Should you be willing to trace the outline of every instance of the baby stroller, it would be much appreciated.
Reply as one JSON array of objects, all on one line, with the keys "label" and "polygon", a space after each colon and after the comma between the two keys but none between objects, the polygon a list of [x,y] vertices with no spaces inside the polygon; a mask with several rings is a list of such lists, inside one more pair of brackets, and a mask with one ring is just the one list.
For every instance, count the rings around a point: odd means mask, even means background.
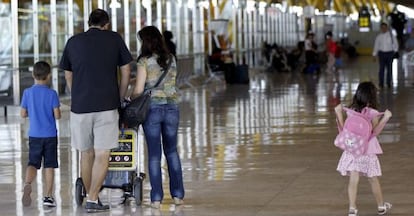
[{"label": "baby stroller", "polygon": [[[133,129],[122,129],[119,134],[119,147],[111,150],[109,162],[109,167],[108,172],[101,189],[105,188],[118,189],[122,189],[124,193],[123,197],[124,199],[123,203],[125,203],[130,197],[135,198],[136,205],[140,205],[142,203],[143,195],[143,181],[145,177],[145,174],[139,172],[138,162],[137,158],[138,152],[137,131]],[[82,205],[83,200],[86,196],[86,191],[81,177],[76,180],[75,198],[78,206]]]}]

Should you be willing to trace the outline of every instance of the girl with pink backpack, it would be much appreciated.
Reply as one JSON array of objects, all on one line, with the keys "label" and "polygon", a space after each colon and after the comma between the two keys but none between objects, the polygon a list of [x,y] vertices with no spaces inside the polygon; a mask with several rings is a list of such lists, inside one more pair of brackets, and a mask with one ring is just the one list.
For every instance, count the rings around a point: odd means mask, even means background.
[{"label": "girl with pink backpack", "polygon": [[[349,211],[348,216],[358,216],[358,210],[356,204],[357,192],[360,175],[367,177],[378,206],[378,215],[384,215],[391,209],[392,205],[388,202],[384,202],[382,191],[378,177],[382,175],[381,168],[377,155],[383,153],[383,152],[376,136],[381,132],[385,125],[392,115],[392,114],[388,109],[383,113],[379,113],[377,110],[377,87],[371,82],[363,82],[359,84],[351,104],[348,108],[344,108],[341,104],[335,107],[335,111],[337,119],[338,128],[340,132],[347,129],[343,127],[348,125],[343,114],[345,110],[348,118],[356,113],[355,112],[364,117],[372,124],[372,133],[364,149],[362,154],[356,154],[348,150],[337,145],[337,139],[335,142],[336,145],[344,150],[338,164],[337,169],[343,176],[349,176],[348,192],[349,204]],[[383,115],[382,118],[378,116]]]}]

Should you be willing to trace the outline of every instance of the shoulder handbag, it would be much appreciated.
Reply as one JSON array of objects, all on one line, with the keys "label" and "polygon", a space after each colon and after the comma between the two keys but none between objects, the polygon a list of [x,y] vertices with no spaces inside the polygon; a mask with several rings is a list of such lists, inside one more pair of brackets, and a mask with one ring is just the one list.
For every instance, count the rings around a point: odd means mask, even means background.
[{"label": "shoulder handbag", "polygon": [[144,91],[141,95],[127,103],[125,107],[121,108],[120,117],[120,123],[129,128],[133,128],[137,127],[142,124],[145,120],[147,116],[150,105],[151,97],[151,90],[157,87],[161,82],[167,74],[172,62],[171,58],[167,67],[162,74],[155,85],[149,88],[144,90]]}]

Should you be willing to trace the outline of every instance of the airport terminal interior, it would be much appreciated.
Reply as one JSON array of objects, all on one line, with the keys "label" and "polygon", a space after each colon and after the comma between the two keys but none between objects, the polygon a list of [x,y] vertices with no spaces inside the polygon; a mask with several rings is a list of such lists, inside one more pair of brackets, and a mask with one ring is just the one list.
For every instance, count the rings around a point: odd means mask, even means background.
[{"label": "airport terminal interior", "polygon": [[[414,51],[403,46],[405,39],[409,37],[414,23],[413,11],[414,5],[411,1],[323,0],[307,1],[283,0],[276,1],[228,0],[200,1],[196,0],[164,1],[138,0],[95,0],[4,1],[0,2],[0,183],[0,215],[88,215],[83,202],[79,204],[79,189],[76,183],[79,176],[79,153],[71,147],[70,118],[71,95],[65,84],[64,73],[57,68],[66,40],[71,36],[87,29],[86,23],[89,12],[96,8],[105,8],[111,16],[111,29],[122,35],[135,59],[140,47],[135,31],[147,25],[153,25],[162,30],[170,30],[174,36],[173,40],[177,45],[177,85],[180,95],[180,122],[178,132],[178,149],[182,164],[185,192],[184,205],[175,205],[169,194],[169,182],[166,161],[162,161],[165,196],[160,208],[156,209],[150,207],[150,187],[148,175],[142,178],[142,184],[137,189],[142,197],[137,198],[135,194],[125,200],[125,195],[130,195],[121,189],[104,187],[99,195],[102,202],[111,206],[109,211],[91,215],[178,216],[339,216],[348,214],[348,177],[342,176],[336,170],[342,151],[333,144],[338,132],[334,108],[338,104],[349,105],[359,82],[371,81],[378,86],[378,63],[372,56],[373,41],[379,32],[379,24],[385,21],[391,24],[392,14],[404,15],[403,39],[399,50],[400,56],[393,61],[392,86],[378,88],[379,111],[392,111],[391,118],[378,138],[384,153],[379,155],[382,171],[380,181],[385,201],[392,203],[393,207],[388,215],[414,216],[414,99]],[[59,167],[55,172],[54,195],[57,207],[44,207],[42,201],[45,192],[44,180],[40,170],[32,187],[32,203],[29,207],[22,204],[25,171],[28,159],[28,120],[20,117],[20,103],[22,91],[33,84],[31,74],[33,62],[45,60],[53,66],[51,87],[59,93],[62,116],[57,122]],[[357,203],[360,216],[377,216],[377,205],[366,177],[360,177]],[[133,140],[136,151],[134,155],[134,168],[137,173],[147,174],[147,155],[143,130],[139,128]],[[300,43],[310,31],[314,34],[320,60],[317,68],[310,70],[306,67],[304,51],[300,49]],[[331,31],[341,50],[333,70],[326,70],[325,37],[326,31]],[[218,48],[223,58],[237,66],[235,71],[217,71],[209,59]],[[248,72],[248,77],[233,77],[236,71]]]}]

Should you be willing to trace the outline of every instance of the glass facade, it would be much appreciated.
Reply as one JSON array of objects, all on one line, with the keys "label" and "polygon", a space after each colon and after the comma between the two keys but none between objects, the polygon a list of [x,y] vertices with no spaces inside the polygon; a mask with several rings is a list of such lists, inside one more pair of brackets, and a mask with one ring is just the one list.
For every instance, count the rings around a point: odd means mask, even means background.
[{"label": "glass facade", "polygon": [[211,54],[213,48],[218,47],[230,53],[233,61],[237,64],[245,63],[252,67],[258,66],[260,62],[262,42],[272,43],[287,47],[294,47],[298,41],[303,39],[301,27],[302,19],[295,13],[284,12],[274,4],[265,4],[259,1],[243,1],[217,0],[204,1],[196,0],[166,0],[160,1],[144,0],[12,0],[1,0],[0,5],[0,22],[2,27],[0,31],[0,71],[7,71],[11,88],[13,93],[14,103],[18,104],[22,90],[33,83],[31,76],[31,67],[37,60],[44,60],[53,65],[53,78],[52,87],[64,95],[66,91],[63,72],[56,69],[67,39],[74,34],[84,31],[88,28],[87,21],[90,11],[97,8],[103,8],[111,15],[111,29],[119,32],[124,38],[134,57],[139,53],[140,44],[136,37],[136,32],[144,26],[151,25],[157,26],[161,31],[170,30],[174,36],[173,40],[177,46],[178,62],[181,58],[192,65],[185,70],[192,70],[192,75],[199,76],[205,74],[205,56]]}]

